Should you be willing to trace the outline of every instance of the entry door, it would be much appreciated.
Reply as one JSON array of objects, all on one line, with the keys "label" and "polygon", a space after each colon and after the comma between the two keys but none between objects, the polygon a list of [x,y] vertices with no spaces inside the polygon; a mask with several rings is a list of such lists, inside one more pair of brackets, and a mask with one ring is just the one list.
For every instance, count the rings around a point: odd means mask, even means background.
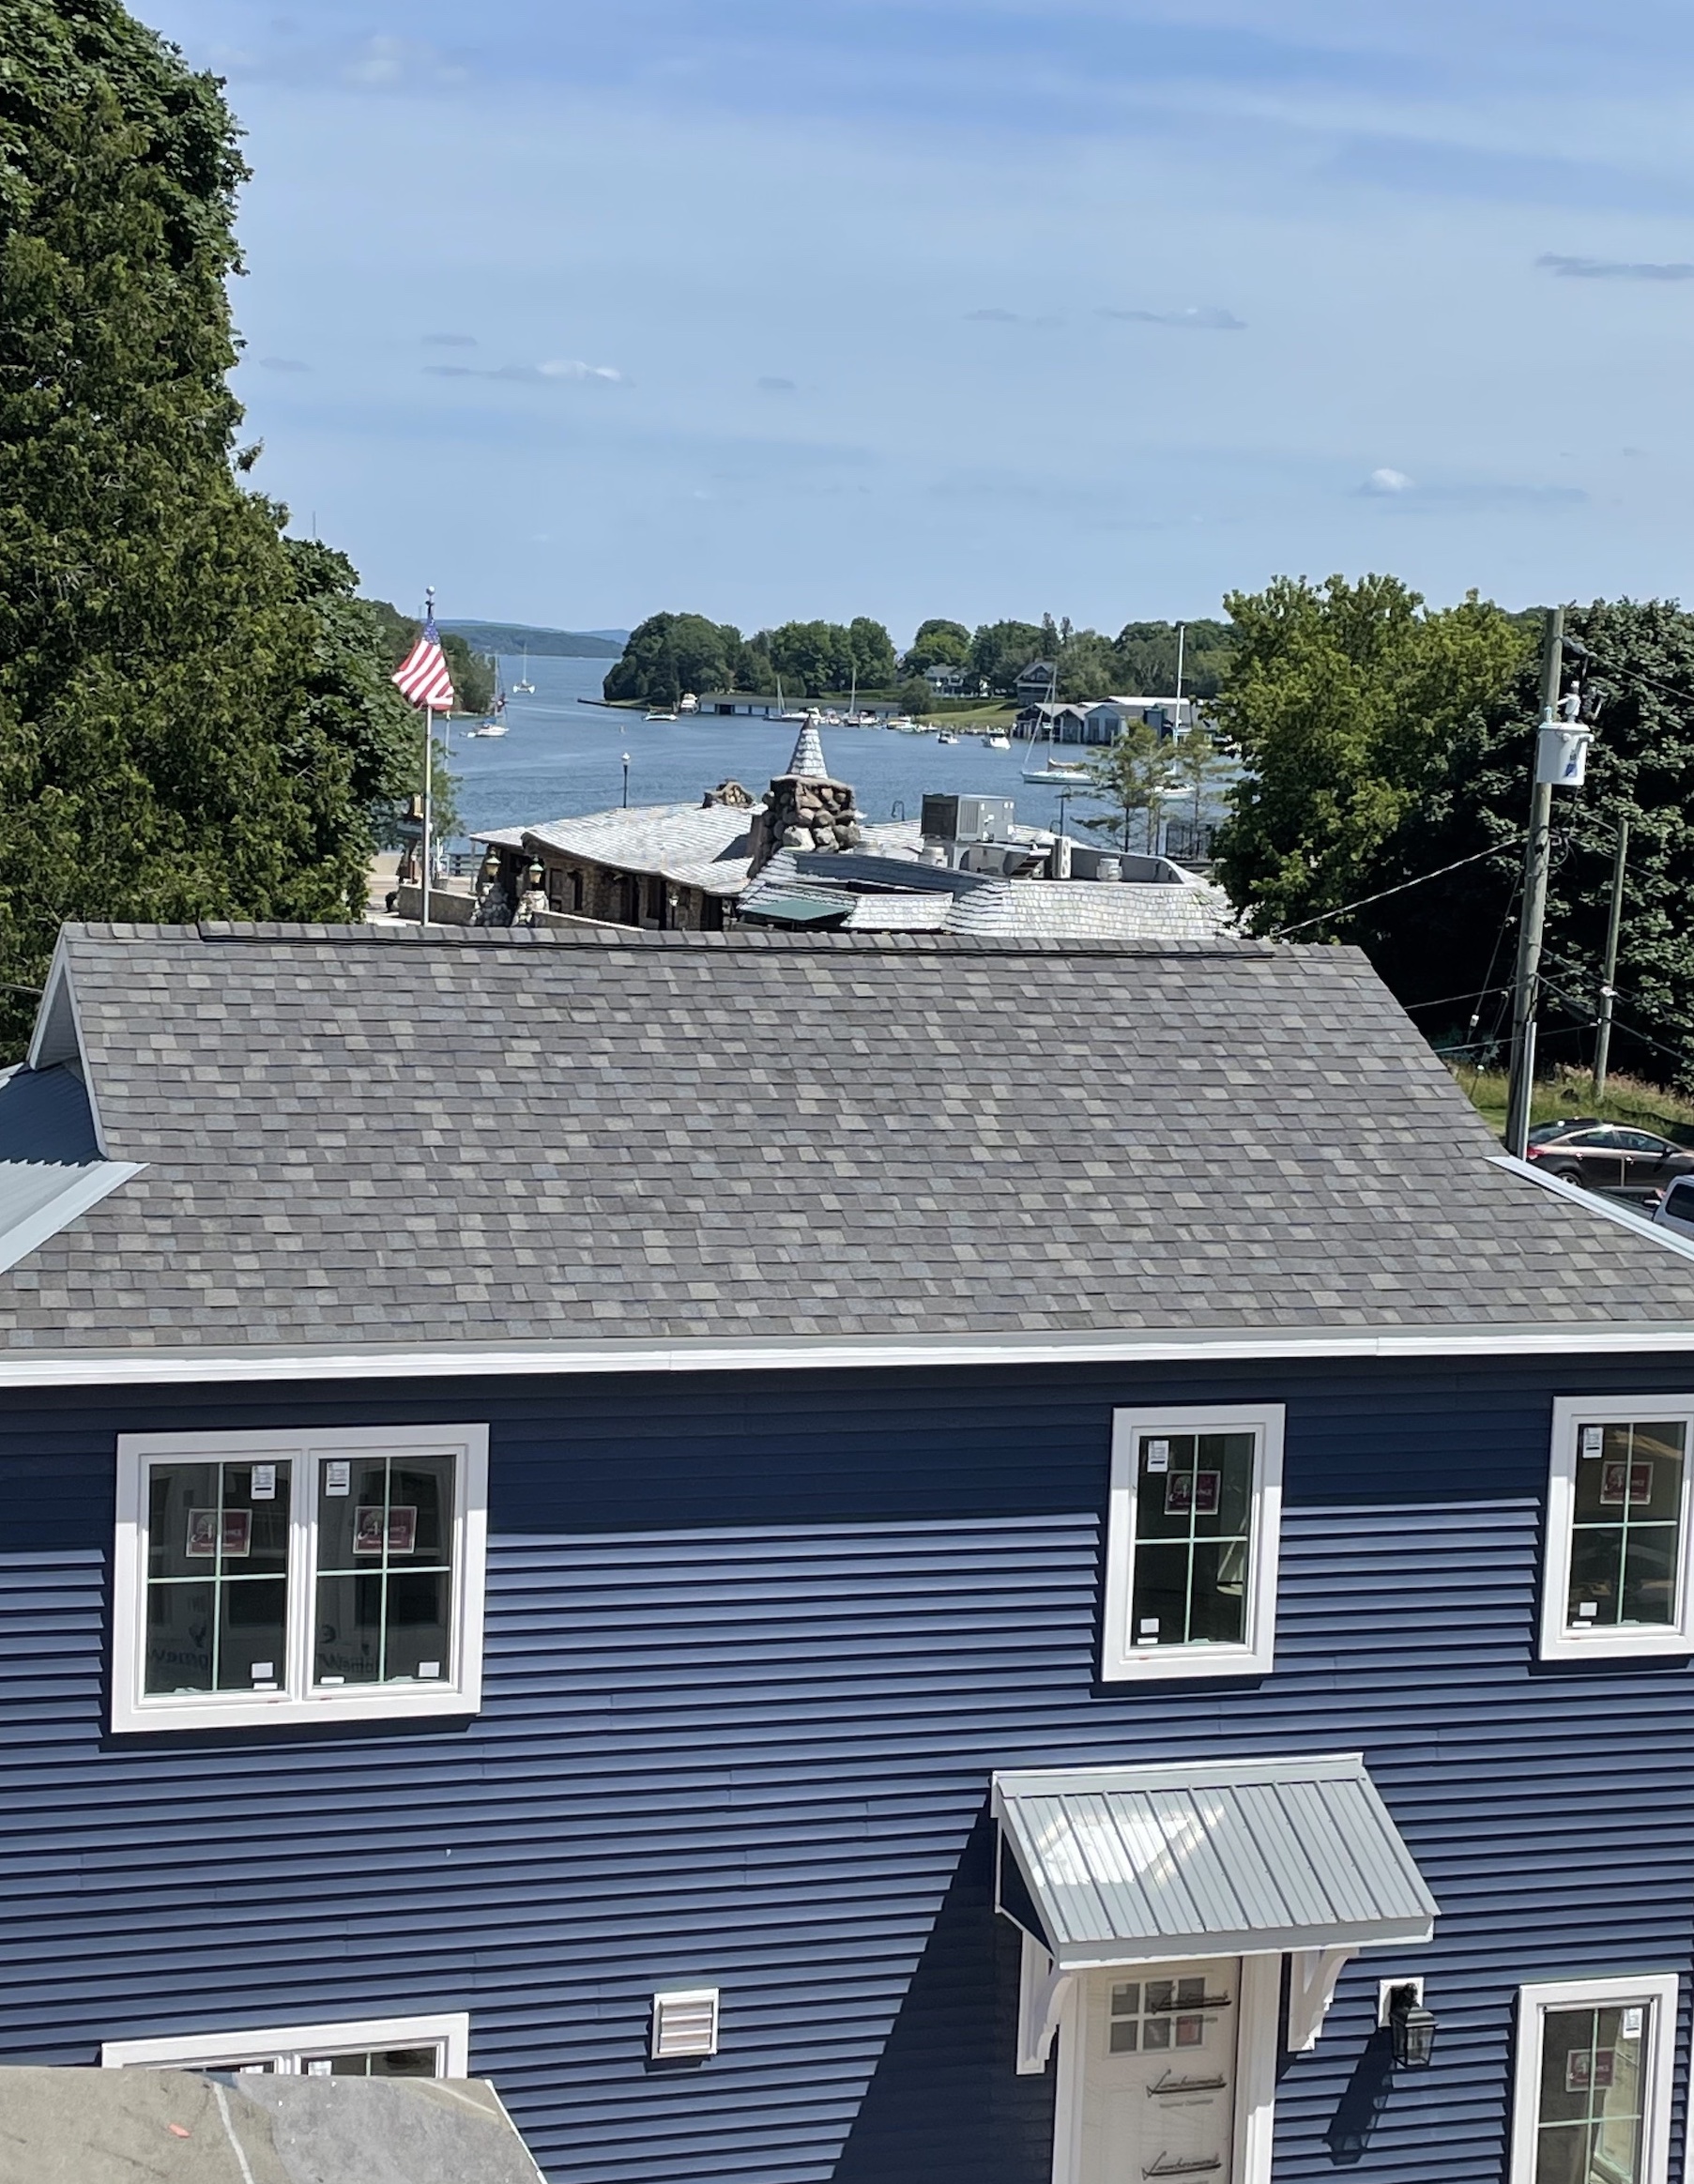
[{"label": "entry door", "polygon": [[1240,1992],[1238,1959],[1149,1967],[1145,1972],[1091,1974],[1085,1997],[1080,2184],[1151,2184],[1154,2178],[1191,2179],[1193,2184],[1231,2184]]}]

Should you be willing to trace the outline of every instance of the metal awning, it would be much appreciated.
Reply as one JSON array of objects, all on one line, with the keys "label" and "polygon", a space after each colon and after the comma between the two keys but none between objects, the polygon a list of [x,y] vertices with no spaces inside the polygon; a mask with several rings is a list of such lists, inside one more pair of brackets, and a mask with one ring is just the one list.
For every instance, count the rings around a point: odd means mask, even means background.
[{"label": "metal awning", "polygon": [[993,1808],[1000,1827],[1000,1907],[1039,1939],[1060,1972],[1124,1963],[1305,1950],[1338,1951],[1428,1942],[1439,1908],[1358,1754],[996,1774]]}]

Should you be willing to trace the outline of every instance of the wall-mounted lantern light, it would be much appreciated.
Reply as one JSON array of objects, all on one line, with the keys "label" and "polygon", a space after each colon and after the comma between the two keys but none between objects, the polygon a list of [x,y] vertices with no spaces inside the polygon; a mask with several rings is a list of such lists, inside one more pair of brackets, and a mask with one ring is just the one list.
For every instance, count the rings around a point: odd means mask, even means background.
[{"label": "wall-mounted lantern light", "polygon": [[1429,2067],[1439,2021],[1422,2003],[1422,1981],[1385,1984],[1382,2013],[1391,2034],[1393,2056],[1396,2069],[1424,2069]]}]

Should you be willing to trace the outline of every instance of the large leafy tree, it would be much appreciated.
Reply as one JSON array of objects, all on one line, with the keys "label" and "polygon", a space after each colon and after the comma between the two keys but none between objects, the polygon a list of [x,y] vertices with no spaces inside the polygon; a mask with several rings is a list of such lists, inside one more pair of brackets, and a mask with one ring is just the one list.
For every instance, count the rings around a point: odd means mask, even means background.
[{"label": "large leafy tree", "polygon": [[675,704],[683,692],[698,693],[732,686],[732,670],[744,647],[739,631],[730,625],[717,625],[700,615],[662,613],[648,618],[632,632],[623,654],[604,678],[603,690],[606,698]]},{"label": "large leafy tree", "polygon": [[[345,562],[282,538],[285,512],[241,482],[258,451],[234,451],[241,413],[225,381],[237,356],[224,282],[239,264],[231,222],[242,169],[220,90],[112,0],[8,0],[0,79],[0,980],[36,985],[64,918],[359,915],[379,807],[404,781],[408,722],[398,695],[380,689]],[[27,998],[11,994],[0,1035],[16,1042]]]}]

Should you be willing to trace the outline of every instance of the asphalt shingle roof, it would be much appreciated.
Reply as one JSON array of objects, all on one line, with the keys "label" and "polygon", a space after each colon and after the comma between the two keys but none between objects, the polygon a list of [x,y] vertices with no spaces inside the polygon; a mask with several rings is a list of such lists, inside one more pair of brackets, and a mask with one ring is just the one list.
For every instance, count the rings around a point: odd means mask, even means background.
[{"label": "asphalt shingle roof", "polygon": [[145,1168],[0,1278],[0,1349],[34,1351],[1032,1332],[1242,1331],[1694,1321],[1694,1263],[1489,1164],[1496,1143],[1357,953],[1227,940],[1185,945],[976,941],[923,934],[785,936],[331,928],[85,928],[67,933],[67,958],[107,1155]]}]

